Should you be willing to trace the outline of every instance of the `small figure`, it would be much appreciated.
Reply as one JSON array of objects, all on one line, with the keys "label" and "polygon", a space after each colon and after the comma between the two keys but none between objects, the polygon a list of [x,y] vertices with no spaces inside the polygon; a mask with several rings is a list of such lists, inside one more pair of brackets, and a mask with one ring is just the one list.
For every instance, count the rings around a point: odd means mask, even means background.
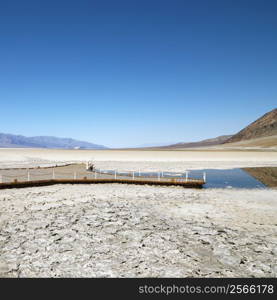
[{"label": "small figure", "polygon": [[89,171],[94,171],[94,165],[91,161],[87,161],[86,166],[86,170]]}]

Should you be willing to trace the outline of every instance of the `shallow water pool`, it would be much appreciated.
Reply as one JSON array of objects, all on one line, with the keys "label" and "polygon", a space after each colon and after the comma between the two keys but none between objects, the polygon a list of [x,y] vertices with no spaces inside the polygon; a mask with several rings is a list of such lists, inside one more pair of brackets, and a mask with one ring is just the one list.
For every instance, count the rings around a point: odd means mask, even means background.
[{"label": "shallow water pool", "polygon": [[265,185],[242,169],[237,168],[235,169],[212,169],[194,170],[190,171],[189,175],[194,178],[202,178],[204,172],[206,172],[206,183],[203,188],[262,188],[266,188],[266,185]]},{"label": "shallow water pool", "polygon": [[[267,187],[264,184],[249,174],[245,171],[239,168],[233,169],[212,169],[192,170],[188,170],[188,178],[202,179],[204,171],[206,174],[206,183],[203,188],[265,188]],[[186,173],[164,172],[162,177],[186,177]],[[143,172],[145,173],[141,173],[141,176],[157,176],[157,173],[147,173]]]}]

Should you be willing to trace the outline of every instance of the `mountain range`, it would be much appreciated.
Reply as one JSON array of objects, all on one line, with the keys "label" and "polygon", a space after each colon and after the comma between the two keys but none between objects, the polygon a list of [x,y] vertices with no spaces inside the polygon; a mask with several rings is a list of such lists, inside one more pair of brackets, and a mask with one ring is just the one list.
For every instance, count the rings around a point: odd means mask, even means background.
[{"label": "mountain range", "polygon": [[167,146],[162,147],[164,148],[188,148],[203,147],[216,145],[221,144],[225,142],[233,136],[231,135],[224,135],[213,138],[203,140],[196,142],[186,142],[188,143],[183,142],[174,144]]},{"label": "mountain range", "polygon": [[46,148],[69,149],[107,149],[107,147],[100,145],[83,141],[76,140],[69,138],[61,138],[50,136],[45,136],[25,137],[27,136],[8,134],[0,133],[0,147],[5,148],[16,148],[14,147],[23,148],[21,147],[28,148]]},{"label": "mountain range", "polygon": [[226,143],[231,143],[254,139],[267,137],[277,135],[277,108],[265,114],[237,133],[224,142]]},{"label": "mountain range", "polygon": [[277,110],[276,108],[271,111],[265,114],[247,126],[237,133],[233,135],[225,135],[214,138],[204,140],[196,142],[183,142],[161,147],[158,148],[162,149],[171,149],[194,148],[212,146],[221,145],[225,147],[231,146],[235,146],[256,147],[254,146],[268,147],[277,146]]},{"label": "mountain range", "polygon": [[[145,146],[140,148],[149,149],[174,149],[191,148],[206,147],[220,145],[224,147],[240,145],[246,147],[251,147],[255,146],[268,147],[277,146],[277,107],[271,111],[265,114],[237,133],[233,135],[223,135],[218,137],[195,142],[182,142],[169,145],[165,145],[153,147]],[[108,149],[105,146],[83,141],[76,140],[69,138],[61,138],[50,136],[44,136],[26,137],[21,135],[17,135],[0,133],[0,148],[13,148],[17,147],[34,148],[46,148],[69,149]]]}]

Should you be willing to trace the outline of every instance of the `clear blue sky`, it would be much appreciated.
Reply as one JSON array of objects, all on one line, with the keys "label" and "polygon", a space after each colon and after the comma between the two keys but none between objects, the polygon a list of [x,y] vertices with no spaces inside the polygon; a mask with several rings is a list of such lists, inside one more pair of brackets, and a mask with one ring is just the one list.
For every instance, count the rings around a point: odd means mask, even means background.
[{"label": "clear blue sky", "polygon": [[80,1],[29,1],[0,1],[0,99],[1,103],[0,132],[27,135],[50,135],[80,139],[113,147],[134,146],[146,143],[192,141],[221,135],[234,133],[261,115],[277,106],[277,1],[255,0],[194,1],[176,0]]}]

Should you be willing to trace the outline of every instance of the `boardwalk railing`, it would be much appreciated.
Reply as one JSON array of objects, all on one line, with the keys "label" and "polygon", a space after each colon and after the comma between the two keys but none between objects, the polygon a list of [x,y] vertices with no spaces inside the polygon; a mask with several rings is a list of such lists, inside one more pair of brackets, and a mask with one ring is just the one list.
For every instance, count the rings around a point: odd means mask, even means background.
[{"label": "boardwalk railing", "polygon": [[97,174],[101,174],[111,176],[113,176],[115,179],[121,177],[130,177],[133,179],[141,179],[139,178],[147,179],[151,179],[151,180],[155,179],[159,181],[163,180],[167,180],[174,179],[177,181],[182,181],[186,182],[191,181],[196,181],[196,182],[200,180],[206,183],[206,174],[207,173],[203,172],[203,179],[190,178],[188,177],[189,171],[185,171],[185,173],[178,173],[159,171],[161,172],[141,172],[140,170],[136,171],[122,171],[112,170],[94,169],[93,173]]},{"label": "boardwalk railing", "polygon": [[190,178],[188,176],[188,172],[182,173],[156,172],[127,171],[95,169],[92,171],[85,170],[84,168],[78,169],[70,168],[72,169],[60,168],[39,168],[35,169],[26,169],[0,170],[0,188],[6,186],[10,183],[13,187],[21,185],[27,186],[34,185],[40,182],[52,184],[57,183],[122,183],[168,185],[180,185],[190,187],[202,187],[206,182],[206,174],[204,173],[202,179]]}]

